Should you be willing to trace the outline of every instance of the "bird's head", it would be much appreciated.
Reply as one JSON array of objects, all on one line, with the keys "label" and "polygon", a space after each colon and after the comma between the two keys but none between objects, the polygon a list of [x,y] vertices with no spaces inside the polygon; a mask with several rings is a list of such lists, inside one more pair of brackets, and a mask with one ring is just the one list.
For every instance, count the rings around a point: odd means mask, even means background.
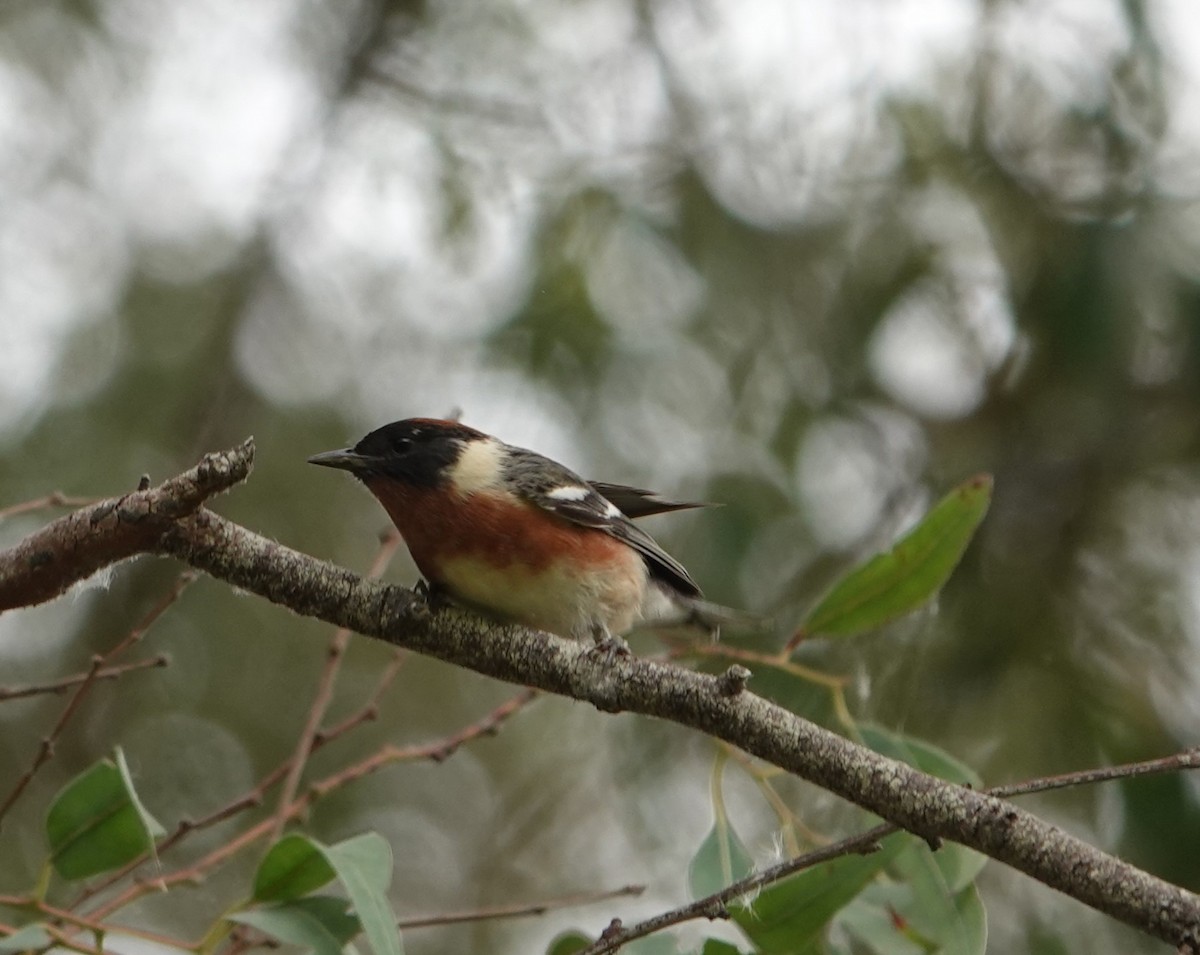
[{"label": "bird's head", "polygon": [[319,453],[307,459],[309,463],[348,471],[366,483],[371,483],[372,479],[392,479],[417,487],[436,487],[452,479],[453,473],[469,448],[481,449],[489,444],[499,444],[485,434],[455,421],[424,418],[411,418],[389,424],[372,431],[351,447]]}]

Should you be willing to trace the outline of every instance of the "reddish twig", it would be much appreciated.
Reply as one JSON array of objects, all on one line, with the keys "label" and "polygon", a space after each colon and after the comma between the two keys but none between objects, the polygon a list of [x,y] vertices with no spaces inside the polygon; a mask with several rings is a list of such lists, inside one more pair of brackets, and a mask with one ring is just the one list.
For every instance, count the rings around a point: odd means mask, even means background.
[{"label": "reddish twig", "polygon": [[[313,784],[287,807],[288,820],[301,817],[314,803],[328,793],[393,763],[424,758],[441,761],[449,757],[466,742],[495,733],[503,722],[510,718],[537,696],[537,691],[526,689],[498,706],[481,719],[447,737],[424,744],[406,747],[387,745],[365,759]],[[175,885],[200,882],[212,871],[249,846],[271,835],[275,828],[275,816],[244,831],[193,864],[143,883],[136,883],[90,912],[90,918],[100,921],[152,891],[164,891]]]},{"label": "reddish twig", "polygon": [[[351,630],[343,627],[336,630],[331,640],[323,670],[318,682],[313,701],[282,785],[275,817],[273,837],[277,839],[282,833],[288,821],[288,808],[294,800],[300,781],[332,699],[337,676],[351,636]],[[386,569],[398,549],[401,539],[398,531],[392,530],[382,540],[378,551],[366,575],[368,579],[378,579]]]},{"label": "reddish twig", "polygon": [[123,654],[143,639],[148,631],[174,603],[178,601],[184,592],[199,576],[194,570],[184,570],[177,578],[171,588],[135,627],[131,629],[124,639],[103,654],[103,661],[107,663]]},{"label": "reddish twig", "polygon": [[99,499],[91,497],[69,496],[60,491],[56,491],[43,497],[19,503],[0,510],[0,520],[39,510],[55,507],[85,507],[96,503]]},{"label": "reddish twig", "polygon": [[488,920],[518,918],[542,915],[549,911],[586,905],[622,897],[638,897],[645,891],[645,885],[628,885],[617,889],[603,891],[578,893],[534,903],[518,904],[485,908],[462,912],[400,919],[397,924],[401,930],[406,930]]},{"label": "reddish twig", "polygon": [[92,658],[91,667],[77,686],[50,732],[41,742],[30,768],[23,774],[0,806],[1,821],[32,781],[36,774],[53,757],[54,745],[97,681],[99,674],[110,661],[141,640],[147,631],[179,598],[184,590],[198,576],[190,570],[181,574],[172,588],[130,632],[125,638],[103,655],[97,655]]},{"label": "reddish twig", "polygon": [[379,710],[378,703],[395,678],[408,657],[407,651],[398,648],[381,675],[379,682],[369,697],[368,702],[356,712],[349,715],[342,721],[326,729],[321,729],[314,735],[313,751],[344,735],[360,725],[378,718]]},{"label": "reddish twig", "polygon": [[537,697],[538,691],[526,689],[501,704],[481,719],[442,739],[430,743],[399,747],[390,744],[383,747],[373,755],[312,785],[309,791],[312,797],[319,798],[334,790],[392,763],[427,758],[439,763],[448,759],[463,745],[478,738],[495,734],[501,725]]},{"label": "reddish twig", "polygon": [[[124,925],[117,928],[68,910],[56,907],[39,898],[4,895],[0,895],[0,905],[21,910],[29,911],[46,917],[46,919],[103,935],[115,931],[179,950],[185,950],[195,947],[187,942],[173,937]],[[74,948],[78,947],[75,943],[67,941],[64,937],[58,936],[60,940]],[[54,926],[47,926],[48,930],[53,931]]]},{"label": "reddish twig", "polygon": [[0,686],[0,702],[42,695],[60,694],[73,687],[91,678],[95,682],[115,679],[127,673],[143,669],[160,668],[168,665],[169,661],[165,654],[155,657],[124,664],[102,668],[93,675],[90,670],[45,683],[4,688]]},{"label": "reddish twig", "polygon": [[763,653],[731,646],[725,643],[707,643],[698,641],[678,642],[667,656],[672,659],[683,657],[708,657],[763,665],[786,672],[799,678],[833,690],[841,690],[851,681],[848,677],[831,674],[797,663],[780,654]]},{"label": "reddish twig", "polygon": [[0,806],[0,820],[2,820],[26,789],[38,772],[52,757],[55,743],[71,718],[80,707],[95,679],[102,663],[102,656],[93,656],[91,668],[70,698],[48,735],[43,738],[36,753],[32,764],[18,779],[13,788]]},{"label": "reddish twig", "polygon": [[[195,820],[181,820],[173,832],[155,846],[155,854],[160,860],[164,853],[177,845],[193,832],[208,828],[262,804],[266,793],[282,779],[291,765],[290,760],[280,764],[251,789],[205,816]],[[333,742],[359,726],[378,717],[378,701],[393,681],[406,657],[405,651],[398,651],[384,671],[376,687],[364,705],[340,723],[319,734],[314,741],[313,752]],[[150,853],[145,853],[86,889],[71,903],[73,908],[122,880],[151,858]]]}]

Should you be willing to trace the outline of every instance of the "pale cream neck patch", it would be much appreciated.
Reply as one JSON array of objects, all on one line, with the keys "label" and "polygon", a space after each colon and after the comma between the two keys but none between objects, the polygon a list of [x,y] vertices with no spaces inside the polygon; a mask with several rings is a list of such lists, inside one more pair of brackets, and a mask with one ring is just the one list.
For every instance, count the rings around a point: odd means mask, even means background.
[{"label": "pale cream neck patch", "polygon": [[453,469],[452,475],[454,484],[460,493],[465,495],[496,488],[500,484],[504,454],[503,446],[493,438],[468,442]]}]

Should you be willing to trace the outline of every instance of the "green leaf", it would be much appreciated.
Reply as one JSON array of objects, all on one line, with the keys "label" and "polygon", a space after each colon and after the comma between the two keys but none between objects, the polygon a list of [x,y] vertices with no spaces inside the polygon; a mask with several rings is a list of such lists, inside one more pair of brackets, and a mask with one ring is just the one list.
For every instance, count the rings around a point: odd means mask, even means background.
[{"label": "green leaf", "polygon": [[[315,946],[317,938],[324,947],[336,942],[338,950],[361,929],[376,955],[402,955],[401,940],[387,896],[393,870],[391,849],[379,834],[369,833],[329,846],[299,834],[288,835],[273,846],[261,862],[256,875],[253,896],[254,901],[282,903],[245,910],[229,918],[251,924],[289,943],[303,933],[311,937],[311,941],[294,943]],[[336,878],[343,884],[355,915],[345,913],[345,904],[327,897],[305,897]]]},{"label": "green leaf", "polygon": [[376,833],[367,833],[324,848],[323,853],[345,888],[358,919],[375,955],[402,955],[403,948],[395,919],[387,897],[393,869],[391,849],[385,839]]},{"label": "green leaf", "polygon": [[141,824],[150,837],[149,850],[157,864],[155,841],[166,834],[164,827],[151,815],[142,802],[135,789],[130,771],[122,748],[118,746],[114,749],[115,762],[123,785]]},{"label": "green leaf", "polygon": [[729,906],[731,916],[758,948],[761,955],[796,955],[817,951],[830,922],[837,913],[863,890],[908,844],[911,837],[906,834],[896,834],[883,840],[881,849],[868,855],[844,856],[803,871],[766,889],[750,900]]},{"label": "green leaf", "polygon": [[0,952],[22,952],[43,949],[54,944],[54,940],[46,930],[44,926],[38,923],[31,923],[11,934],[0,939]]},{"label": "green leaf", "polygon": [[572,955],[587,948],[593,942],[590,937],[575,930],[571,930],[556,937],[551,942],[546,951],[546,955]]},{"label": "green leaf", "polygon": [[940,955],[983,955],[986,945],[986,919],[976,890],[973,885],[957,893],[946,880],[938,859],[943,850],[933,853],[928,846],[914,840],[908,850],[897,859],[894,868],[912,890],[913,898],[911,906],[901,911],[912,931],[933,943]]},{"label": "green leaf", "polygon": [[302,834],[289,834],[273,845],[259,865],[255,878],[253,897],[255,901],[264,902],[293,900],[310,894],[336,878],[336,873],[325,855],[325,848]]},{"label": "green leaf", "polygon": [[141,804],[132,785],[122,751],[116,750],[117,763],[104,759],[76,777],[56,797],[47,815],[46,832],[53,866],[61,877],[71,880],[80,879],[118,868],[144,853],[153,851],[154,839],[165,831]]},{"label": "green leaf", "polygon": [[319,917],[296,902],[284,902],[276,905],[266,906],[229,915],[229,920],[252,927],[284,943],[301,947],[312,951],[317,955],[341,955],[344,943]]},{"label": "green leaf", "polygon": [[925,940],[915,938],[897,918],[898,913],[906,911],[912,906],[913,893],[910,887],[901,883],[877,883],[870,886],[839,913],[836,919],[837,926],[853,941],[852,950],[857,951],[868,951],[877,955],[929,955],[932,946]]},{"label": "green leaf", "polygon": [[988,509],[993,482],[989,475],[977,475],[955,488],[934,507],[921,522],[895,544],[891,550],[877,555],[851,572],[833,587],[809,614],[801,629],[809,635],[843,636],[876,628],[915,609],[928,600],[943,586],[956,566]]},{"label": "green leaf", "polygon": [[[906,763],[924,772],[952,782],[978,788],[981,782],[975,771],[943,750],[925,741],[894,732],[872,724],[859,725],[860,737],[865,745],[882,754]],[[937,866],[950,894],[957,894],[972,884],[988,860],[985,855],[954,843],[947,843],[932,857],[933,864]]]},{"label": "green leaf", "polygon": [[691,894],[694,899],[703,898],[720,891],[753,871],[753,861],[748,851],[727,819],[722,817],[717,820],[689,864],[689,878]]},{"label": "green leaf", "polygon": [[986,952],[988,933],[986,910],[977,886],[974,884],[957,895],[955,906],[960,926],[971,941],[970,952],[981,954]]},{"label": "green leaf", "polygon": [[740,949],[736,946],[722,940],[714,939],[706,939],[700,955],[740,955]]},{"label": "green leaf", "polygon": [[905,763],[923,772],[947,781],[977,788],[981,785],[980,779],[973,769],[942,749],[924,740],[899,733],[874,724],[864,723],[858,725],[859,734],[863,744],[880,754]]},{"label": "green leaf", "polygon": [[349,911],[350,902],[346,899],[332,896],[317,895],[299,899],[286,903],[289,907],[307,912],[317,919],[344,945],[356,936],[362,931],[361,924],[355,915]]}]

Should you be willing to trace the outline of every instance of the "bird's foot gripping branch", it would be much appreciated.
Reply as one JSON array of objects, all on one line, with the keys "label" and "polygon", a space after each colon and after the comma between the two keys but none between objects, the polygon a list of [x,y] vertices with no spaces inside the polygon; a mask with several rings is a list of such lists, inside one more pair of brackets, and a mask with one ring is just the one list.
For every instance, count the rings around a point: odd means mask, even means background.
[{"label": "bird's foot gripping branch", "polygon": [[[141,553],[173,556],[225,583],[312,617],[506,681],[592,703],[599,710],[641,713],[688,726],[833,792],[933,846],[941,840],[972,848],[1107,914],[1182,948],[1200,941],[1200,898],[1095,848],[995,795],[946,781],[822,728],[750,692],[747,653],[722,675],[710,675],[652,659],[590,653],[588,644],[513,625],[500,625],[455,608],[432,605],[410,590],[369,580],[276,543],[213,513],[204,504],[249,476],[254,444],[247,443],[206,457],[199,465],[165,482],[83,508],[42,528],[0,555],[0,609],[28,606],[51,599],[102,568]],[[846,632],[871,626],[911,605],[912,587],[899,586],[914,565],[948,573],[945,540],[956,540],[954,528],[981,515],[943,501],[917,529],[835,587],[807,618],[801,634]],[[314,896],[333,877],[352,883],[370,871],[359,912],[378,910],[388,859],[378,843],[324,846],[311,841],[269,851],[260,867],[254,899],[280,907]],[[759,953],[796,945],[798,925],[790,923],[787,905],[769,914],[765,896],[741,910],[736,898],[789,872],[751,873],[731,888],[712,888],[683,915],[668,913],[640,934],[691,917],[732,916]],[[807,930],[819,932],[916,841],[903,835],[904,849],[886,841],[866,868],[847,864],[827,876],[844,889],[837,906]],[[71,922],[39,895],[0,898],[0,906],[20,903],[44,920],[49,940],[91,929],[143,891],[131,888],[88,912],[87,920]],[[365,930],[377,952],[396,951],[383,919],[348,924],[344,905],[322,925]],[[280,819],[299,819],[310,798],[357,778],[370,767],[351,767],[282,807]],[[612,952],[632,936],[620,926],[599,940],[566,946],[562,951]],[[203,860],[215,866],[276,829],[270,823]],[[494,728],[501,716],[493,715],[429,752],[443,753]],[[102,831],[68,819],[50,837],[60,858],[74,842],[61,834]],[[119,760],[96,774],[96,783],[117,792],[130,783]],[[160,884],[180,887],[198,874],[193,866],[165,871]],[[981,479],[953,493],[975,507]],[[160,838],[143,819],[138,853]],[[302,860],[311,878],[290,880],[289,860]],[[714,858],[747,862],[729,841]],[[0,919],[0,934],[12,935],[26,919]],[[757,658],[764,666],[789,663],[785,655]],[[272,894],[276,885],[289,885],[287,898]],[[266,919],[244,919],[269,933]],[[816,909],[802,905],[794,908],[808,919]],[[745,873],[725,865],[727,879]]]}]

